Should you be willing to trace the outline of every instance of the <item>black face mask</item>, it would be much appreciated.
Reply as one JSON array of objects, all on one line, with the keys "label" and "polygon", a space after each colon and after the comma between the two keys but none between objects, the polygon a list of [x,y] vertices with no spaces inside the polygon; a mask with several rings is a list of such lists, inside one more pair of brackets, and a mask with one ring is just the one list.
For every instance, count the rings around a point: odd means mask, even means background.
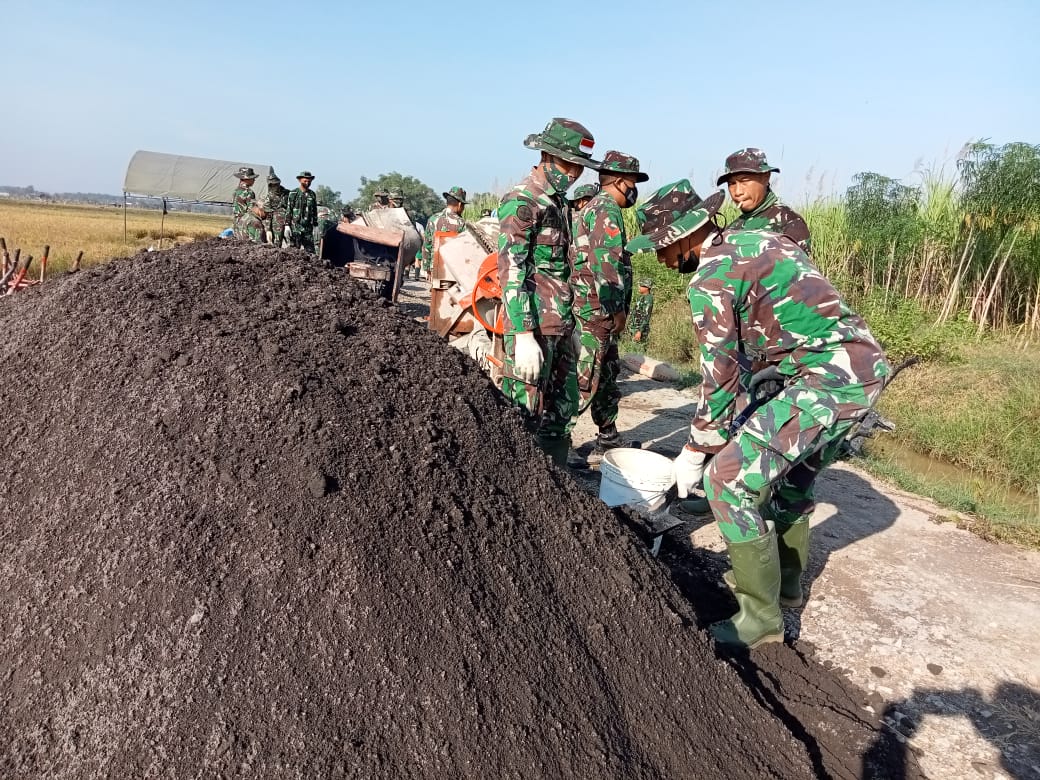
[{"label": "black face mask", "polygon": [[696,271],[699,265],[699,259],[692,249],[685,255],[679,254],[677,270],[680,274],[687,274]]},{"label": "black face mask", "polygon": [[626,190],[625,199],[625,207],[630,208],[635,206],[638,195],[638,188],[634,186]]}]

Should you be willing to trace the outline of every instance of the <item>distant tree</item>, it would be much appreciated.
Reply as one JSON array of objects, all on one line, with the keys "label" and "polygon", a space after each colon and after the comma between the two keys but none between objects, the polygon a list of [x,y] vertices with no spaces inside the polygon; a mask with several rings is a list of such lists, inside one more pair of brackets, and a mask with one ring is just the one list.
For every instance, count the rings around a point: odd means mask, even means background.
[{"label": "distant tree", "polygon": [[341,193],[326,185],[319,185],[315,191],[317,199],[319,205],[327,206],[337,212],[341,210],[344,204],[341,199]]},{"label": "distant tree", "polygon": [[847,189],[844,200],[846,208],[849,234],[856,248],[864,254],[889,253],[900,256],[909,248],[913,246],[921,229],[921,222],[918,218],[920,189],[904,185],[897,180],[872,172],[862,172],[853,177],[854,184]]},{"label": "distant tree", "polygon": [[444,206],[444,198],[427,185],[413,177],[394,172],[390,172],[373,179],[362,176],[358,196],[352,205],[359,210],[368,210],[374,201],[374,192],[381,190],[402,192],[405,199],[404,206],[413,219],[425,223],[431,215],[441,210]]},{"label": "distant tree", "polygon": [[1017,142],[998,147],[983,141],[968,145],[957,162],[963,190],[963,206],[970,220],[983,230],[995,229],[1001,239],[1012,225],[1023,227],[1027,233],[1035,233],[1040,225],[1040,146]]}]

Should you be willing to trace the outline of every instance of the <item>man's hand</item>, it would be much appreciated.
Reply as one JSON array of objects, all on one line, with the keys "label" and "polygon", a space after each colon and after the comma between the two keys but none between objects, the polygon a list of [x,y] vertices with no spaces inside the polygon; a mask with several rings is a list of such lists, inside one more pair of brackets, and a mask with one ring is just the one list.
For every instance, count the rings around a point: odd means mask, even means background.
[{"label": "man's hand", "polygon": [[628,314],[622,311],[612,315],[613,323],[613,333],[619,335],[624,332],[627,322]]},{"label": "man's hand", "polygon": [[544,358],[541,348],[532,331],[515,333],[514,370],[517,378],[526,384],[533,385],[537,384],[541,371]]},{"label": "man's hand", "polygon": [[636,331],[633,336],[633,340],[636,342],[641,342],[642,340],[642,335],[641,331]]},{"label": "man's hand", "polygon": [[692,449],[687,444],[673,462],[673,469],[679,498],[686,498],[693,487],[702,481],[705,468],[706,454]]}]

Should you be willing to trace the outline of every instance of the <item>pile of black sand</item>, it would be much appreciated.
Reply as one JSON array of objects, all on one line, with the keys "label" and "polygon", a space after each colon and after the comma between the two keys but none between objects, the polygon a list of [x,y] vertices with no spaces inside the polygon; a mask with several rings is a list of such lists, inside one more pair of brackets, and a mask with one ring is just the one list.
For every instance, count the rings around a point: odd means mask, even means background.
[{"label": "pile of black sand", "polygon": [[[386,304],[302,254],[215,240],[105,264],[0,302],[0,408],[5,414],[0,439],[0,776],[7,778],[137,777],[796,778],[859,773],[846,718],[838,723],[826,701],[813,710],[813,680],[798,680],[795,694],[813,715],[794,727],[713,652],[687,601],[613,513],[550,465],[476,366]],[[805,733],[831,735],[826,750]]]}]

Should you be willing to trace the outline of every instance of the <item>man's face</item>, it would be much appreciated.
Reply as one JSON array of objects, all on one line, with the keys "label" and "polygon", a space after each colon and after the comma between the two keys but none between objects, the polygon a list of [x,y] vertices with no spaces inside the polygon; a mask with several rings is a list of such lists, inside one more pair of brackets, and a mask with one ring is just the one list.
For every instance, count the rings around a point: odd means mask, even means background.
[{"label": "man's face", "polygon": [[679,240],[679,241],[657,250],[657,261],[663,264],[670,269],[674,270],[678,269],[680,262],[680,255],[684,255],[688,250],[686,246],[688,242],[688,237]]},{"label": "man's face", "polygon": [[313,180],[309,178],[304,177],[299,179],[301,189],[306,190],[310,188],[312,181]]},{"label": "man's face", "polygon": [[552,157],[557,168],[565,173],[575,181],[580,177],[584,169],[583,165],[556,157]]},{"label": "man's face", "polygon": [[760,173],[734,173],[728,180],[728,188],[731,199],[744,213],[753,211],[765,200],[768,189],[770,176],[770,172]]},{"label": "man's face", "polygon": [[639,291],[641,295],[645,295],[649,293],[650,292],[650,288],[642,285],[639,286]]},{"label": "man's face", "polygon": [[252,187],[255,182],[255,179],[242,179],[241,182],[243,186],[247,188]]}]

